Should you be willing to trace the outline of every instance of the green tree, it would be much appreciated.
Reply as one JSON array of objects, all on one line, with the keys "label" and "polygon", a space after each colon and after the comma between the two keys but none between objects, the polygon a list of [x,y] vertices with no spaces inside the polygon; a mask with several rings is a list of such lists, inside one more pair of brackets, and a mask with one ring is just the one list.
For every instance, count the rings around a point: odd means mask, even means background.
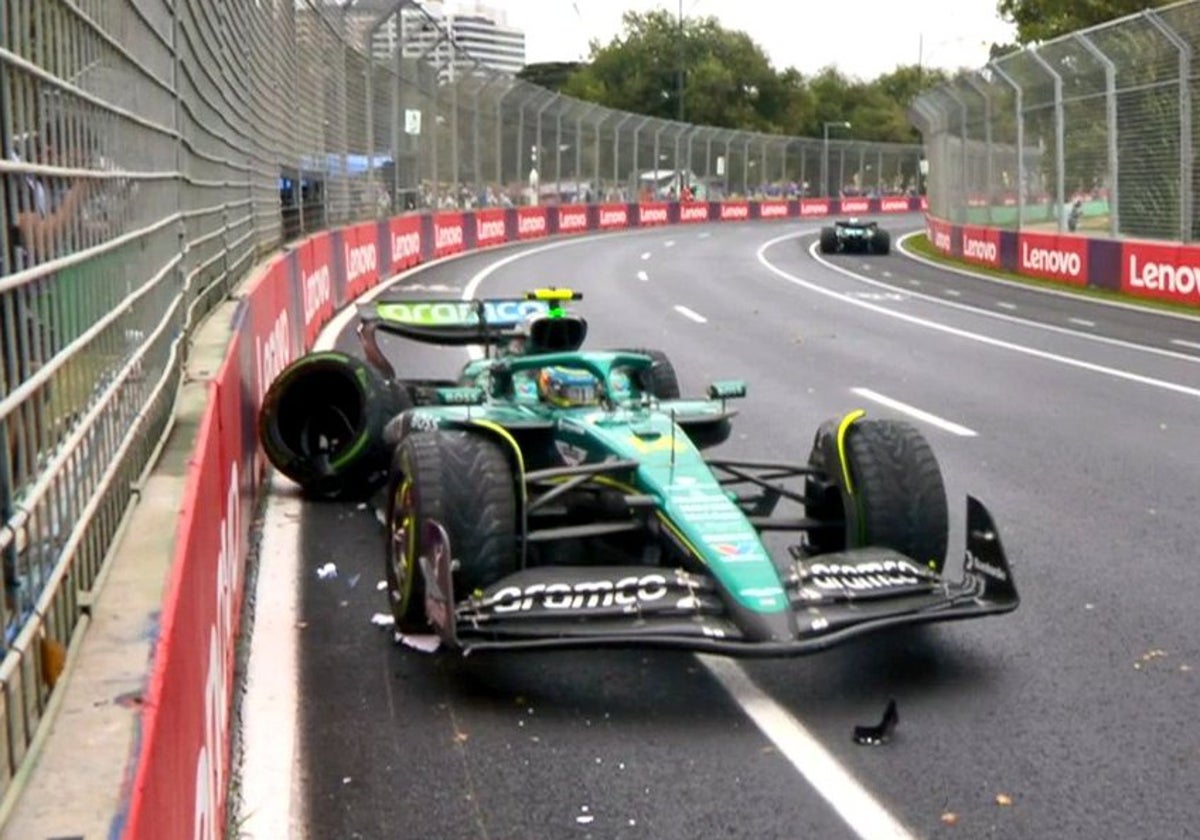
[{"label": "green tree", "polygon": [[1046,41],[1082,29],[1146,10],[1167,5],[1176,0],[997,0],[997,10],[1001,18],[1017,26],[1016,40],[1022,46]]},{"label": "green tree", "polygon": [[517,74],[517,78],[553,91],[562,91],[570,77],[583,66],[581,62],[543,62],[525,65]]}]

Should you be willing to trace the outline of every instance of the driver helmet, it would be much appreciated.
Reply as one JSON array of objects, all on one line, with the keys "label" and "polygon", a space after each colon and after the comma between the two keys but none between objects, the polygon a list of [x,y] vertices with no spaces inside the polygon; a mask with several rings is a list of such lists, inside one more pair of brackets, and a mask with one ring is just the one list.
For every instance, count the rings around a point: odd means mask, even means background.
[{"label": "driver helmet", "polygon": [[538,389],[541,400],[562,408],[594,405],[599,402],[600,383],[596,377],[588,371],[564,367],[555,366],[541,369],[538,375]]}]

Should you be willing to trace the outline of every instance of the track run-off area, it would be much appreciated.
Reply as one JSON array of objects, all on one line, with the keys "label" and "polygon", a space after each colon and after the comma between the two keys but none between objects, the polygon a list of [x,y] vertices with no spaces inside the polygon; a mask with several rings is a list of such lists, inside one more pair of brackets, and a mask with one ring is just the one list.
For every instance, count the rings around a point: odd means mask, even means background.
[{"label": "track run-off area", "polygon": [[[235,769],[235,824],[245,838],[483,838],[490,839],[762,837],[1178,838],[1200,836],[1200,729],[1192,723],[1200,679],[1199,448],[1193,442],[1200,401],[1200,320],[952,272],[903,255],[822,257],[816,251],[817,224],[782,223],[653,229],[481,251],[427,265],[371,292],[373,298],[507,296],[540,286],[570,286],[585,295],[575,308],[589,320],[588,347],[654,347],[670,355],[687,396],[717,379],[744,378],[750,389],[722,455],[802,461],[819,422],[852,409],[913,421],[930,440],[942,466],[952,518],[948,575],[961,570],[965,495],[977,495],[994,513],[1023,601],[1011,616],[881,633],[802,659],[743,661],[673,652],[607,651],[456,657],[395,644],[382,589],[384,529],[368,504],[303,501],[289,481],[275,476],[263,520]],[[452,376],[468,357],[464,351],[393,340],[383,348],[401,375]],[[890,698],[897,702],[900,724],[887,744],[861,747],[851,737],[855,725],[877,723]],[[351,318],[329,324],[318,345],[359,352]],[[909,216],[881,220],[898,240],[921,221]]]}]

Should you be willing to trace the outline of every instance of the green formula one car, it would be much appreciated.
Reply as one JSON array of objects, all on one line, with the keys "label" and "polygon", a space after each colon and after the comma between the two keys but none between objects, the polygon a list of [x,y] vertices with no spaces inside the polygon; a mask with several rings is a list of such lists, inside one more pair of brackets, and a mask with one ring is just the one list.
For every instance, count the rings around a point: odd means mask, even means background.
[{"label": "green formula one car", "polygon": [[[342,496],[382,489],[388,533],[383,563],[391,611],[401,634],[434,633],[461,651],[598,646],[669,646],[749,657],[809,653],[861,634],[898,625],[975,617],[1012,611],[1019,604],[1017,592],[993,519],[980,501],[967,498],[965,570],[960,581],[943,577],[948,535],[947,503],[939,465],[924,437],[907,422],[867,419],[861,410],[819,424],[806,461],[780,463],[716,457],[709,452],[728,437],[743,382],[714,382],[703,398],[683,399],[669,358],[654,350],[583,351],[587,322],[563,309],[572,292],[540,290],[523,299],[377,302],[361,310],[358,330],[366,360],[340,353],[311,353],[284,370],[269,389],[260,420],[260,436],[271,462],[315,496]],[[445,345],[478,345],[486,350],[452,382],[398,376],[377,345],[378,332]]]},{"label": "green formula one car", "polygon": [[819,249],[823,254],[842,253],[856,253],[886,255],[890,253],[890,234],[875,221],[864,221],[857,218],[836,221],[834,225],[822,228],[818,242]]}]

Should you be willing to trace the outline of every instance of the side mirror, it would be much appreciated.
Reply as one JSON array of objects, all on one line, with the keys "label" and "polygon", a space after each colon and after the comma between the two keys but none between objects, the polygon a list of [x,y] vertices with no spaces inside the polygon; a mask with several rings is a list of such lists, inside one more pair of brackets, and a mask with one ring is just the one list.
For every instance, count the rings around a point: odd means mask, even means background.
[{"label": "side mirror", "polygon": [[743,398],[747,395],[747,388],[746,383],[742,380],[719,380],[710,383],[707,393],[709,398],[723,400]]}]

